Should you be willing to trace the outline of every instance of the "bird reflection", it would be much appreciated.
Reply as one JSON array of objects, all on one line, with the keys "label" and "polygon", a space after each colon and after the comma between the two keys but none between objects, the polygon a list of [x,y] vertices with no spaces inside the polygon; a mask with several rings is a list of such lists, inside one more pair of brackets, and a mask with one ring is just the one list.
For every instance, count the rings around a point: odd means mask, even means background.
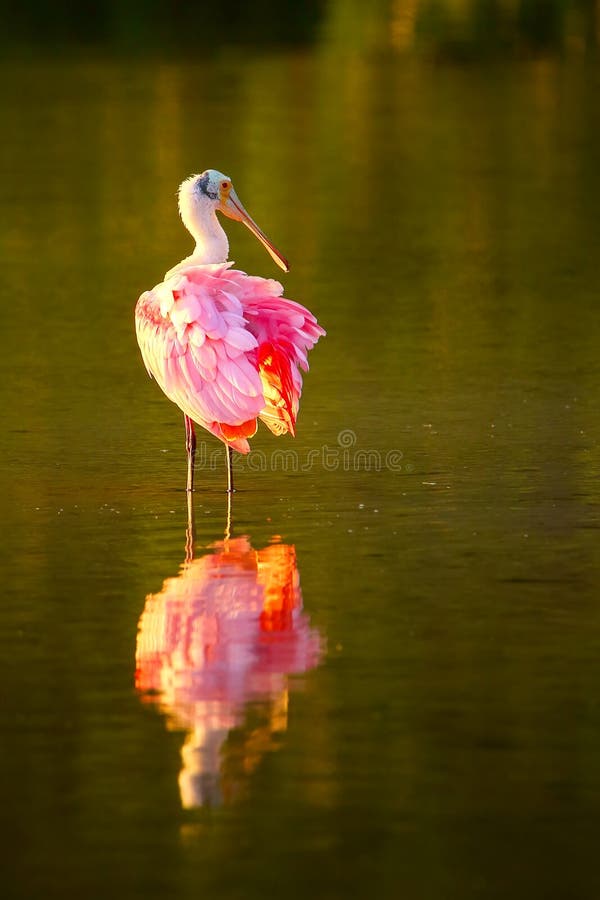
[{"label": "bird reflection", "polygon": [[303,610],[295,548],[275,536],[264,549],[254,550],[248,537],[230,537],[229,515],[225,538],[212,544],[204,555],[194,558],[193,520],[190,508],[185,560],[178,575],[166,579],[160,592],[148,595],[139,623],[136,653],[136,686],[147,702],[155,702],[167,716],[169,727],[186,730],[179,781],[182,806],[187,808],[231,802],[242,794],[252,773],[266,752],[277,749],[287,726],[289,675],[302,673],[319,664],[324,644]]}]

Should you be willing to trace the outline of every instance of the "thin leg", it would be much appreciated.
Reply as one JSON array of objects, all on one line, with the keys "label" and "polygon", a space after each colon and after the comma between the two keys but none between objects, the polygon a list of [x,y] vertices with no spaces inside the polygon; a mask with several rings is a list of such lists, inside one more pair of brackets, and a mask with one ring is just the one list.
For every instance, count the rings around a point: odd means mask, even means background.
[{"label": "thin leg", "polygon": [[233,455],[233,451],[230,446],[226,446],[227,462],[228,482],[227,493],[232,494],[235,490],[234,486],[232,461]]},{"label": "thin leg", "polygon": [[187,484],[186,489],[189,494],[194,490],[194,471],[196,447],[196,437],[193,422],[190,417],[184,414],[186,440],[187,466]]}]

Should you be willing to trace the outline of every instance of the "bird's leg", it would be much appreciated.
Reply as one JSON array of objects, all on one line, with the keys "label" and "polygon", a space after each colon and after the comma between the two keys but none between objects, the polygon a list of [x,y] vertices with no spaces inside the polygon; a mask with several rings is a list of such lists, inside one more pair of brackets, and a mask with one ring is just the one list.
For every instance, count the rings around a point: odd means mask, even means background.
[{"label": "bird's leg", "polygon": [[186,439],[186,447],[188,468],[187,469],[187,483],[186,489],[189,494],[194,490],[194,471],[196,447],[196,437],[193,422],[190,417],[184,415]]},{"label": "bird's leg", "polygon": [[233,452],[232,447],[226,446],[227,462],[228,482],[227,493],[232,494],[235,490],[234,486],[233,473]]}]

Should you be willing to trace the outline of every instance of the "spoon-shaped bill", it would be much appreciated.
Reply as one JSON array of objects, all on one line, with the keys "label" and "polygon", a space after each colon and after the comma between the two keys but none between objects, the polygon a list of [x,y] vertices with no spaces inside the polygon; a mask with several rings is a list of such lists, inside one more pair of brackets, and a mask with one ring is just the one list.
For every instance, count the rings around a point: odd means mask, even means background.
[{"label": "spoon-shaped bill", "polygon": [[225,215],[234,220],[242,222],[263,245],[276,263],[285,272],[289,272],[289,265],[286,259],[277,249],[255,222],[245,209],[236,194],[232,187],[226,198],[221,201],[219,208]]}]

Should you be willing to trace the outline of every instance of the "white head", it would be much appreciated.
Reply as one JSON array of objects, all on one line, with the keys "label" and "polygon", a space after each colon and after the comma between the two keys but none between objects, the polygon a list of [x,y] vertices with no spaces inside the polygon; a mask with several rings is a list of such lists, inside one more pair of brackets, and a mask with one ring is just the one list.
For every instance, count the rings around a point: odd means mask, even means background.
[{"label": "white head", "polygon": [[205,255],[222,258],[210,258],[205,261],[218,262],[226,260],[228,249],[227,238],[215,215],[217,211],[234,220],[243,222],[265,247],[277,264],[285,271],[290,271],[287,261],[261,230],[244,208],[236,194],[229,177],[214,169],[209,169],[200,174],[192,175],[181,184],[179,190],[179,209],[182,221],[195,239],[197,246]]}]

